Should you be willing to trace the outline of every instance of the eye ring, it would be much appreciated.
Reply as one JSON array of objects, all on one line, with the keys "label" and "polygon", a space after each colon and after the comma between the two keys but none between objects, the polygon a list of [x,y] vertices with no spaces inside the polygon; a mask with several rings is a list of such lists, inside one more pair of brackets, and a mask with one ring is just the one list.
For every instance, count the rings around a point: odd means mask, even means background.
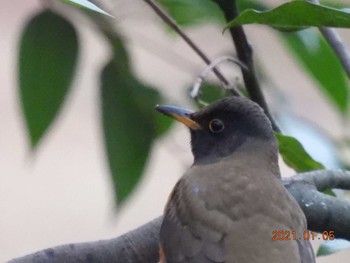
[{"label": "eye ring", "polygon": [[212,133],[218,133],[223,131],[225,127],[223,122],[219,119],[215,119],[211,120],[209,124],[209,128]]}]

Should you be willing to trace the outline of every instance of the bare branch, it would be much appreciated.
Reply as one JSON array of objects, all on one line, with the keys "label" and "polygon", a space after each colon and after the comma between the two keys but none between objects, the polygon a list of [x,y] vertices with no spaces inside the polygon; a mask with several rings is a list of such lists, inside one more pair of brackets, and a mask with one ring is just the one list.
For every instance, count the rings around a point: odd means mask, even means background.
[{"label": "bare branch", "polygon": [[[211,63],[210,59],[206,56],[202,50],[192,41],[169,15],[158,5],[152,0],[144,0],[156,13],[161,19],[175,31],[178,35],[182,37],[185,42],[192,48],[207,65],[210,65]],[[220,81],[224,83],[225,87],[229,85],[229,82],[227,80],[220,72],[217,68],[213,68],[213,71]],[[239,96],[241,94],[238,92],[234,89],[230,89],[233,95]]]},{"label": "bare branch", "polygon": [[[274,120],[269,110],[268,106],[266,102],[256,75],[254,66],[253,57],[253,52],[251,46],[249,44],[242,26],[235,26],[229,30],[236,49],[239,60],[243,62],[247,66],[248,70],[242,70],[242,73],[246,88],[250,96],[250,98],[261,106],[270,120],[275,131],[280,132],[280,130]],[[238,16],[238,12],[237,8],[236,1],[228,0],[212,0],[217,3],[224,14],[227,21],[231,21]]]},{"label": "bare branch", "polygon": [[318,191],[323,191],[327,189],[339,189],[350,190],[350,172],[342,170],[317,170],[315,171],[298,174],[294,176],[289,179],[285,179],[284,182],[286,183],[300,181],[309,182],[307,183],[311,184],[316,187]]},{"label": "bare branch", "polygon": [[328,171],[324,170],[300,174],[290,179],[284,181],[285,186],[287,189],[294,197],[304,212],[307,219],[308,229],[316,232],[320,232],[333,230],[335,234],[335,237],[350,240],[350,203],[331,196],[320,193],[317,189],[322,190],[334,187],[348,189],[350,185],[350,173],[343,171]]},{"label": "bare branch", "polygon": [[[162,218],[161,216],[135,230],[129,232],[115,239],[86,243],[65,245],[40,251],[30,255],[9,261],[9,263],[42,263],[79,262],[99,263],[103,262],[114,263],[122,262],[145,263],[158,262],[158,236]],[[283,181],[286,188],[298,202],[306,216],[308,224],[308,229],[319,232],[334,230],[335,237],[350,240],[350,203],[319,192],[317,189],[321,190],[331,188],[350,189],[350,172],[337,170],[323,170],[299,174]]]},{"label": "bare branch", "polygon": [[146,263],[157,262],[158,258],[158,249],[159,231],[162,219],[161,216],[144,225],[117,238],[92,242],[73,244],[69,244],[47,249],[22,257],[11,260],[7,263],[60,263],[64,262],[85,263],[116,263],[120,262],[131,263]]},{"label": "bare branch", "polygon": [[[319,29],[322,34],[331,47],[334,51],[342,65],[349,79],[350,79],[350,52],[349,50],[345,44],[336,30],[332,28],[321,27]],[[310,2],[318,5],[321,3],[317,0],[307,0]]]}]

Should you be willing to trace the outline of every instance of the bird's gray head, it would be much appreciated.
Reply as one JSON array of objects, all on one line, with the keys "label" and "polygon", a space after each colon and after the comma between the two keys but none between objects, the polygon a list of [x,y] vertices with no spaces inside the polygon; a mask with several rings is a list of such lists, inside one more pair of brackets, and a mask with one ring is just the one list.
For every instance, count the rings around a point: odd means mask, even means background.
[{"label": "bird's gray head", "polygon": [[214,162],[233,153],[244,145],[254,141],[257,147],[260,141],[265,145],[271,145],[271,149],[266,149],[271,153],[276,151],[275,139],[271,124],[261,108],[257,104],[246,98],[232,96],[217,101],[211,104],[197,112],[193,112],[172,106],[157,106],[156,109],[165,114],[183,123],[190,128],[191,134],[191,142],[195,163],[205,163]]}]

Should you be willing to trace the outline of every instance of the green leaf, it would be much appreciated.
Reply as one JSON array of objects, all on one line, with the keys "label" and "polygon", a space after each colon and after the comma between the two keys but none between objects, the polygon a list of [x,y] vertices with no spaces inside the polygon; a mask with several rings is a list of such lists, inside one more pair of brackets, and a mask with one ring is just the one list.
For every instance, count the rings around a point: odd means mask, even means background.
[{"label": "green leaf", "polygon": [[282,157],[285,163],[290,167],[294,169],[297,173],[313,170],[324,169],[324,166],[320,163],[314,160],[305,150],[299,141],[292,137],[280,134],[281,133],[276,133],[276,137],[278,141],[279,145],[279,150]]},{"label": "green leaf", "polygon": [[263,1],[259,0],[236,0],[236,3],[238,7],[240,13],[246,10],[247,9],[257,9],[263,11],[261,10],[266,10],[268,7]]},{"label": "green leaf", "polygon": [[288,30],[291,29],[307,27],[313,26],[318,27],[326,26],[327,27],[337,27],[350,28],[350,13],[337,9],[304,1],[293,1],[281,5],[273,9],[267,11],[247,10],[239,15],[238,17],[228,23],[225,28],[230,28],[238,25],[247,24],[254,24],[252,23],[268,25],[274,27]]},{"label": "green leaf", "polygon": [[191,26],[210,21],[219,21],[223,22],[223,17],[218,7],[210,0],[190,0],[192,1],[184,0],[157,0],[169,13],[176,21],[178,25],[185,26]]},{"label": "green leaf", "polygon": [[76,32],[71,23],[61,16],[50,11],[46,10],[38,14],[30,20],[23,31],[20,43],[19,58],[19,80],[21,101],[25,119],[30,136],[32,147],[36,146],[56,116],[68,92],[75,71],[78,54],[78,41]]},{"label": "green leaf", "polygon": [[[116,193],[117,204],[121,204],[136,186],[142,175],[153,143],[157,136],[162,135],[168,128],[171,122],[162,122],[154,108],[155,104],[160,103],[160,95],[155,90],[148,87],[137,81],[133,76],[128,67],[128,57],[124,50],[118,50],[115,49],[116,54],[103,70],[101,78],[102,78],[101,94],[103,120],[104,138],[108,159],[110,169]],[[122,49],[122,43],[114,45]]]},{"label": "green leaf", "polygon": [[[169,13],[175,20],[179,25],[184,26],[192,26],[204,23],[213,22],[219,22],[220,24],[224,23],[224,17],[219,7],[215,4],[213,0],[157,0]],[[264,7],[259,1],[253,0],[238,0],[237,3],[241,11],[247,8],[258,8],[263,9]]]},{"label": "green leaf", "polygon": [[157,137],[160,137],[167,133],[174,122],[171,118],[165,118],[160,114],[156,114],[155,121],[156,133]]},{"label": "green leaf", "polygon": [[108,16],[113,17],[113,16],[100,8],[94,4],[89,1],[85,0],[62,0],[60,1],[64,2],[80,7],[85,8],[85,9],[100,13]]},{"label": "green leaf", "polygon": [[326,189],[321,192],[327,195],[331,195],[330,196],[336,197],[336,196],[335,192],[331,189]]},{"label": "green leaf", "polygon": [[342,239],[333,239],[335,240],[330,240],[323,243],[320,246],[317,253],[317,256],[325,256],[330,255],[343,250],[348,249],[350,248],[350,242],[346,240]]},{"label": "green leaf", "polygon": [[320,34],[318,34],[313,30],[310,29],[297,32],[298,33],[280,33],[287,45],[295,55],[302,65],[309,73],[319,85],[320,88],[340,111],[341,112],[346,113],[349,105],[349,82],[339,61],[339,60],[332,50]]}]

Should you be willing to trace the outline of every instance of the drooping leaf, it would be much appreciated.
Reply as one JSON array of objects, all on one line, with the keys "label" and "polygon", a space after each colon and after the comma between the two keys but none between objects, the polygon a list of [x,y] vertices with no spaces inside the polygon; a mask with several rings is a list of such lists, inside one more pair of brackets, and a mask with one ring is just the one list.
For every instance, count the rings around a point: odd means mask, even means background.
[{"label": "drooping leaf", "polygon": [[108,161],[115,189],[117,202],[119,205],[123,202],[136,186],[142,175],[154,140],[168,129],[170,123],[162,121],[153,107],[158,103],[161,103],[159,93],[136,80],[129,69],[128,57],[121,42],[117,43],[113,43],[115,50],[115,57],[107,64],[102,73],[101,100],[105,146],[107,151]]},{"label": "drooping leaf", "polygon": [[112,15],[103,10],[99,7],[87,0],[62,0],[60,1],[64,2],[80,7],[85,8],[85,9],[100,13],[105,15],[113,17]]},{"label": "drooping leaf", "polygon": [[236,18],[228,23],[224,28],[230,28],[238,25],[247,24],[262,24],[286,30],[313,26],[318,27],[326,26],[327,27],[339,27],[350,28],[350,13],[342,10],[315,4],[305,1],[292,1],[281,5],[273,9],[265,11],[252,10],[247,10],[242,13]]},{"label": "drooping leaf", "polygon": [[19,81],[21,100],[24,115],[29,133],[32,146],[35,147],[52,122],[55,118],[67,94],[74,75],[78,54],[78,41],[76,32],[72,24],[63,17],[50,11],[46,10],[37,15],[29,21],[24,30],[21,37],[19,54]]},{"label": "drooping leaf", "polygon": [[310,30],[305,30],[294,33],[280,33],[287,45],[295,55],[296,58],[314,79],[318,83],[320,88],[328,97],[335,106],[343,113],[347,112],[349,104],[349,96],[350,89],[348,80],[340,63],[333,51],[319,33],[318,35],[314,30],[308,29]]},{"label": "drooping leaf", "polygon": [[324,166],[320,163],[314,160],[305,150],[298,140],[292,137],[280,134],[281,133],[276,133],[276,138],[278,139],[279,147],[279,151],[285,163],[299,173],[308,171],[313,170],[324,169]]},{"label": "drooping leaf", "polygon": [[330,255],[343,250],[348,249],[350,248],[350,242],[346,240],[342,239],[335,239],[333,240],[329,240],[321,244],[317,252],[317,256],[325,256]]}]

